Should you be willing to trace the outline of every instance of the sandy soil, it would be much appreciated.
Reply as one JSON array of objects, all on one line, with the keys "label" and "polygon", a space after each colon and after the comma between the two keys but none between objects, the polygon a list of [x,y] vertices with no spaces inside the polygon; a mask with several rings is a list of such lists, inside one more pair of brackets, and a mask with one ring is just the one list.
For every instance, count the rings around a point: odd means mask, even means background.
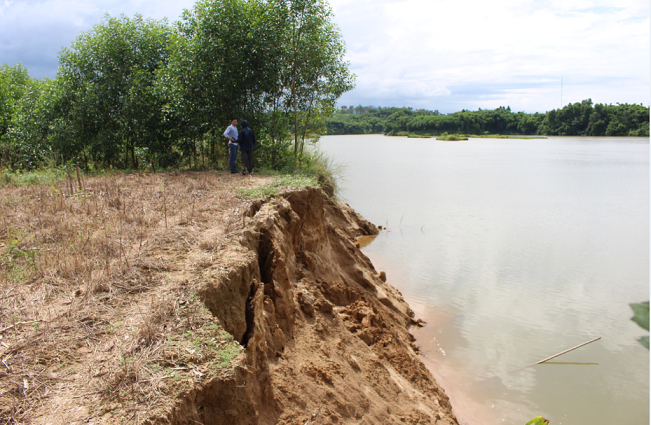
[{"label": "sandy soil", "polygon": [[239,199],[237,189],[270,183],[271,177],[246,177],[207,173],[110,176],[83,180],[81,190],[75,186],[1,188],[0,279],[0,422],[46,424],[74,423],[225,424],[457,424],[447,397],[421,362],[408,327],[415,324],[413,313],[398,291],[388,285],[359,248],[355,238],[379,231],[347,206],[312,188],[290,191],[268,201]]}]

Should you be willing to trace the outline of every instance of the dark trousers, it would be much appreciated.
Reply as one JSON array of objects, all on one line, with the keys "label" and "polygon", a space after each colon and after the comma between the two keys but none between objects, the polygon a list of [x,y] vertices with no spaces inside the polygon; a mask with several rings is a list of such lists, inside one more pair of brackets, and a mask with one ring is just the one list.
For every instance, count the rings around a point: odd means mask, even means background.
[{"label": "dark trousers", "polygon": [[229,159],[229,165],[232,173],[236,171],[236,160],[238,148],[238,145],[231,143],[229,143],[229,148],[230,152]]},{"label": "dark trousers", "polygon": [[242,166],[249,171],[247,173],[251,173],[254,164],[253,159],[253,150],[244,150],[240,149],[242,156]]}]

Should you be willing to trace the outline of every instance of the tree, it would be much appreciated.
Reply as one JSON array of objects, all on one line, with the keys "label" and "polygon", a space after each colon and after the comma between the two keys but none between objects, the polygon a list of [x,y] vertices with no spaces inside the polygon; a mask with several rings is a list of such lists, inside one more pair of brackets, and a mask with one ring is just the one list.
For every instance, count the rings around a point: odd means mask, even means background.
[{"label": "tree", "polygon": [[24,95],[28,90],[28,86],[32,81],[29,76],[27,69],[21,63],[11,67],[5,64],[0,69],[0,165],[11,162],[10,158],[12,154],[10,141],[8,134],[17,116],[20,101]]},{"label": "tree", "polygon": [[280,90],[280,61],[282,57],[282,37],[283,23],[274,1],[265,2],[260,0],[204,0],[196,3],[193,9],[185,11],[170,44],[170,64],[161,74],[159,83],[166,94],[168,118],[176,123],[175,137],[186,153],[194,149],[194,141],[212,132],[211,155],[215,152],[214,139],[221,139],[221,134],[232,118],[260,119],[260,115]]},{"label": "tree", "polygon": [[37,168],[47,156],[55,154],[51,141],[51,137],[55,128],[58,112],[57,104],[59,97],[57,81],[46,78],[41,80],[30,79],[25,92],[16,105],[16,113],[12,125],[7,134],[10,144],[12,155],[12,165],[20,169],[27,170]]},{"label": "tree", "polygon": [[62,91],[61,107],[65,119],[60,129],[59,148],[72,158],[87,149],[96,160],[114,164],[138,166],[135,150],[138,146],[159,149],[164,144],[165,135],[161,130],[163,100],[155,88],[156,71],[167,64],[167,47],[170,36],[170,29],[166,22],[146,19],[137,14],[133,19],[123,16],[115,18],[107,16],[89,32],[80,34],[69,49],[64,48],[59,57],[60,66],[58,77],[61,81]]},{"label": "tree", "polygon": [[[295,156],[302,152],[305,140],[326,130],[323,118],[334,110],[336,99],[344,92],[352,88],[352,76],[343,60],[344,46],[340,32],[331,21],[332,14],[328,4],[320,0],[205,0],[197,2],[192,10],[186,11],[171,44],[170,65],[161,75],[160,83],[167,94],[170,118],[178,123],[178,140],[192,141],[212,131],[212,140],[219,139],[223,129],[233,117],[249,119],[256,128],[263,149],[283,146],[292,125]],[[193,149],[191,141],[188,146]]]},{"label": "tree", "polygon": [[293,119],[294,151],[295,155],[302,153],[305,142],[311,134],[322,134],[325,129],[324,117],[331,114],[334,110],[337,98],[354,87],[354,75],[349,72],[348,63],[344,61],[345,47],[340,31],[332,21],[332,11],[327,2],[320,0],[288,0],[285,4],[286,10],[281,14],[286,16],[287,27],[285,33],[285,54],[284,61],[287,65],[282,76],[286,111],[290,112]]}]

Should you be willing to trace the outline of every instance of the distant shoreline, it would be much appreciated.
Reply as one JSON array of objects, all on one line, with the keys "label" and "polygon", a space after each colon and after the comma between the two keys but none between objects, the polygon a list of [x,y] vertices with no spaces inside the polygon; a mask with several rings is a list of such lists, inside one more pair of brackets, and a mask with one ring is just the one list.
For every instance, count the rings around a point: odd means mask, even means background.
[{"label": "distant shoreline", "polygon": [[[576,135],[552,135],[538,136],[516,135],[490,135],[486,136],[482,135],[466,135],[462,134],[460,135],[466,137],[469,139],[478,139],[482,138],[487,139],[538,139],[561,138],[588,138],[611,139],[616,138],[639,139],[651,139],[651,136],[630,136],[626,135],[620,136],[596,136],[584,135],[580,136]],[[427,134],[423,135],[414,133],[415,134],[401,134],[391,135],[383,133],[366,133],[362,134],[354,133],[349,133],[345,134],[326,134],[323,136],[353,136],[376,135],[383,135],[389,137],[424,138],[432,138],[440,136],[438,135],[431,135]]]}]

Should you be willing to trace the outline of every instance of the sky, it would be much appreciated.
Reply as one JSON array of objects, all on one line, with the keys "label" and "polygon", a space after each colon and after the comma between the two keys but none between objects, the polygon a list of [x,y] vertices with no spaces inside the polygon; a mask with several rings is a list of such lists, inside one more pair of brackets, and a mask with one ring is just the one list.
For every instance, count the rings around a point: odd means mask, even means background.
[{"label": "sky", "polygon": [[[335,23],[339,26],[347,47],[346,59],[356,77],[356,88],[340,97],[339,105],[408,106],[450,113],[465,109],[491,109],[509,105],[513,111],[542,112],[590,98],[596,103],[642,103],[648,107],[651,99],[651,37],[650,2],[646,0],[597,1],[593,0],[496,0],[492,1],[392,0],[331,0]],[[95,0],[0,0],[0,64],[22,62],[33,77],[56,76],[57,56],[62,47],[69,47],[80,31],[87,31],[107,13],[116,16],[123,13],[129,16],[139,13],[146,17],[178,20],[184,8],[192,8],[194,0]]]}]

